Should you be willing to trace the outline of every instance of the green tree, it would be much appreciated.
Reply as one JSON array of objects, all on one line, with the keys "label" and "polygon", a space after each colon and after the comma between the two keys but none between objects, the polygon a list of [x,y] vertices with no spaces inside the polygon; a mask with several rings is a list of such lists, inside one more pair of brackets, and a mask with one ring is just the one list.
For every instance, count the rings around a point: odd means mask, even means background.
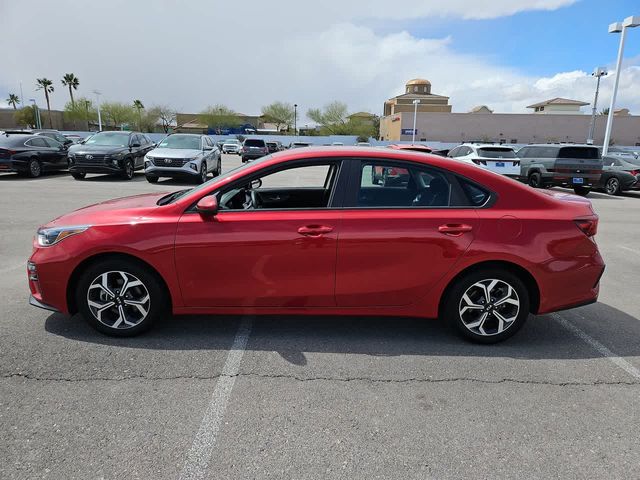
[{"label": "green tree", "polygon": [[61,81],[62,85],[68,87],[71,103],[74,104],[73,90],[77,90],[79,85],[79,81],[77,77],[72,73],[66,73]]},{"label": "green tree", "polygon": [[281,102],[278,101],[266,106],[262,107],[262,116],[269,122],[275,124],[278,131],[279,131],[281,126],[287,126],[288,131],[294,120],[295,111],[293,106],[289,103]]},{"label": "green tree", "polygon": [[67,102],[64,108],[64,118],[68,121],[78,121],[85,122],[87,130],[89,129],[89,123],[97,121],[97,110],[93,105],[92,101],[83,97],[81,97],[74,102]]},{"label": "green tree", "polygon": [[21,103],[19,97],[15,94],[10,93],[9,96],[10,97],[6,99],[6,101],[9,105],[13,105],[12,106],[15,111],[17,108],[17,104]]},{"label": "green tree", "polygon": [[122,127],[122,126],[134,123],[136,115],[135,108],[131,105],[119,102],[106,102],[101,105],[101,111],[104,115],[106,119],[112,123],[113,127],[117,129]]},{"label": "green tree", "polygon": [[36,90],[44,90],[46,100],[49,119],[49,127],[52,128],[52,122],[50,104],[50,94],[54,92],[53,82],[46,78],[41,78],[36,80]]},{"label": "green tree", "polygon": [[142,130],[142,120],[141,111],[145,108],[142,102],[138,99],[137,99],[133,101],[133,107],[137,110],[138,120],[138,128],[141,132]]},{"label": "green tree", "polygon": [[160,114],[161,112],[159,107],[155,106],[144,110],[144,112],[139,118],[140,127],[140,131],[148,133],[154,132],[156,126],[160,120]]},{"label": "green tree", "polygon": [[323,109],[309,109],[306,115],[320,126],[322,131],[324,131],[330,134],[343,134],[342,131],[347,122],[348,108],[346,104],[338,101],[335,101],[324,106]]},{"label": "green tree", "polygon": [[225,128],[232,128],[241,125],[241,120],[237,113],[225,106],[220,104],[216,104],[208,107],[199,114],[199,121],[205,124],[210,128],[217,130]]},{"label": "green tree", "polygon": [[14,114],[14,119],[17,124],[26,126],[28,128],[35,128],[36,122],[36,116],[35,111],[33,106],[27,106],[15,111]]}]

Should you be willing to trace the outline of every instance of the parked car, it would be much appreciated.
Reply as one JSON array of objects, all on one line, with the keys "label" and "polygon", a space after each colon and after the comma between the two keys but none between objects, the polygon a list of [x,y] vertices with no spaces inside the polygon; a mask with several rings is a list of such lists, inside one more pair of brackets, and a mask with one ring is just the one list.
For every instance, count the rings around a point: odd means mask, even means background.
[{"label": "parked car", "polygon": [[543,188],[553,186],[560,186],[572,188],[577,195],[587,195],[592,188],[599,183],[603,167],[603,162],[597,147],[589,145],[571,144],[538,144],[524,146],[516,153],[521,162],[521,179],[527,181],[529,185],[535,188]]},{"label": "parked car", "polygon": [[358,142],[357,141],[356,146],[361,147],[369,147],[372,145],[368,142]]},{"label": "parked car", "polygon": [[75,142],[72,139],[68,138],[57,130],[45,129],[38,130],[33,130],[34,134],[48,137],[53,139],[65,146],[66,149]]},{"label": "parked car", "polygon": [[284,150],[283,149],[282,143],[279,141],[267,141],[266,143],[269,153],[274,153],[280,151]]},{"label": "parked car", "polygon": [[[166,314],[230,314],[377,315],[439,318],[448,322],[462,335],[477,342],[492,343],[511,337],[531,314],[542,314],[596,302],[604,263],[593,240],[599,222],[588,200],[561,192],[537,190],[466,163],[418,153],[371,148],[330,149],[318,147],[270,156],[247,164],[192,189],[132,196],[91,206],[60,217],[40,228],[27,266],[31,305],[67,314],[79,313],[95,328],[109,335],[128,336],[141,333]],[[402,186],[366,185],[371,169],[378,166],[407,169],[411,181]],[[212,272],[224,272],[224,281]]]},{"label": "parked car", "polygon": [[290,149],[299,148],[304,148],[312,146],[312,144],[308,142],[296,141],[298,142],[291,142],[288,148]]},{"label": "parked car", "polygon": [[222,152],[229,154],[240,154],[240,150],[242,145],[238,139],[225,139],[222,148]]},{"label": "parked car", "polygon": [[342,142],[333,142],[332,141],[331,146],[344,146],[344,143]]},{"label": "parked car", "polygon": [[62,134],[69,140],[71,140],[72,144],[76,144],[82,142],[84,138],[82,136],[75,134]]},{"label": "parked car", "polygon": [[171,134],[163,139],[156,148],[150,151],[144,158],[145,176],[150,183],[156,183],[160,177],[180,178],[192,180],[202,183],[206,181],[209,173],[213,173],[213,177],[221,174],[221,154],[215,144],[207,135],[189,134]]},{"label": "parked car", "polygon": [[80,144],[73,145],[68,149],[69,169],[72,176],[77,180],[84,179],[87,173],[117,174],[126,179],[132,179],[135,171],[144,168],[144,157],[154,146],[153,142],[144,134],[136,132],[112,131],[103,131],[93,135]]},{"label": "parked car", "polygon": [[33,178],[41,176],[43,171],[67,169],[67,152],[65,147],[60,143],[46,136],[37,135],[30,133],[13,133],[5,132],[0,135],[0,172],[16,172],[20,175],[25,175]]},{"label": "parked car", "polygon": [[240,152],[242,158],[242,162],[244,163],[250,160],[254,160],[269,154],[269,151],[265,141],[261,139],[246,139],[243,143]]},{"label": "parked car", "polygon": [[618,195],[627,190],[640,190],[640,159],[633,157],[605,156],[603,159],[603,172],[598,183],[595,188],[601,189],[611,195]]},{"label": "parked car", "polygon": [[519,178],[520,174],[520,160],[512,147],[491,144],[475,143],[461,145],[452,149],[448,152],[447,157],[461,161],[474,164],[482,168],[504,175],[515,178]]},{"label": "parked car", "polygon": [[425,153],[431,153],[435,150],[433,148],[425,145],[419,144],[391,144],[386,147],[396,150],[404,150],[415,151]]},{"label": "parked car", "polygon": [[[627,150],[619,147],[609,146],[607,154],[609,156],[613,156],[622,158],[627,159],[634,159],[639,157],[631,150]],[[603,147],[598,147],[599,152],[602,157]]]}]

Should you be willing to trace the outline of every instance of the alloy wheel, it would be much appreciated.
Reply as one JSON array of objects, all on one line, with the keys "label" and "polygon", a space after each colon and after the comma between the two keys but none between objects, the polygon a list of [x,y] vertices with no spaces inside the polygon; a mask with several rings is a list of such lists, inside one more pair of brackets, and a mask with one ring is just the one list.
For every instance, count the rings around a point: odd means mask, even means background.
[{"label": "alloy wheel", "polygon": [[618,179],[614,177],[612,177],[607,181],[606,186],[606,192],[611,195],[613,195],[617,193],[619,189],[620,184]]},{"label": "alloy wheel", "polygon": [[29,172],[31,177],[36,177],[40,176],[41,172],[41,167],[40,163],[36,160],[32,160],[29,164]]},{"label": "alloy wheel", "polygon": [[149,314],[151,302],[149,291],[142,281],[130,273],[122,271],[108,271],[96,277],[91,283],[87,292],[87,304],[92,315],[101,323],[107,327],[114,329],[126,329],[134,327],[144,321]]},{"label": "alloy wheel", "polygon": [[463,324],[472,333],[483,336],[490,336],[500,334],[512,326],[517,318],[520,311],[520,300],[516,291],[511,285],[503,280],[495,279],[484,279],[473,284],[464,293],[459,303],[459,314]]}]

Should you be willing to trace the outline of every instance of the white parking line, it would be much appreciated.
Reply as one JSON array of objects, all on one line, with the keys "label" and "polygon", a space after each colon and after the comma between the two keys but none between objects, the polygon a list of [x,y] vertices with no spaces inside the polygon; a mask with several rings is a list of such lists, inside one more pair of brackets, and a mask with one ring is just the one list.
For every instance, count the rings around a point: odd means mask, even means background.
[{"label": "white parking line", "polygon": [[618,245],[620,246],[618,247],[623,249],[634,253],[640,255],[640,250],[639,250],[629,247],[622,245]]},{"label": "white parking line", "polygon": [[630,375],[640,380],[640,370],[624,359],[618,356],[601,343],[590,336],[567,319],[553,312],[551,316],[557,320],[563,327],[570,331],[592,347],[617,366],[622,369]]},{"label": "white parking line", "polygon": [[232,345],[198,431],[186,459],[180,479],[184,480],[201,479],[205,477],[209,461],[216,443],[216,438],[221,425],[232,390],[236,380],[252,327],[252,317],[245,317],[241,321]]}]

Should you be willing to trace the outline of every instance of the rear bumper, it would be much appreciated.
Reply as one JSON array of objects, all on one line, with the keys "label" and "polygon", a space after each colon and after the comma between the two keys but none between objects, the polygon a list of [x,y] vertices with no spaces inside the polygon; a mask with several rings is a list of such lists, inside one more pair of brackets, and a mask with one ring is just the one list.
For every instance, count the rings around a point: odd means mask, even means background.
[{"label": "rear bumper", "polygon": [[253,160],[256,159],[261,158],[267,155],[268,154],[262,153],[242,153],[242,158],[245,159]]},{"label": "rear bumper", "polygon": [[[543,182],[548,185],[559,186],[567,186],[571,187],[578,186],[591,187],[596,185],[600,182],[601,174],[565,173],[560,174],[556,173],[543,174]],[[573,179],[582,179],[577,181]]]},{"label": "rear bumper", "polygon": [[15,162],[10,159],[1,159],[0,162],[0,173],[7,172],[16,172],[20,170],[16,164]]}]

